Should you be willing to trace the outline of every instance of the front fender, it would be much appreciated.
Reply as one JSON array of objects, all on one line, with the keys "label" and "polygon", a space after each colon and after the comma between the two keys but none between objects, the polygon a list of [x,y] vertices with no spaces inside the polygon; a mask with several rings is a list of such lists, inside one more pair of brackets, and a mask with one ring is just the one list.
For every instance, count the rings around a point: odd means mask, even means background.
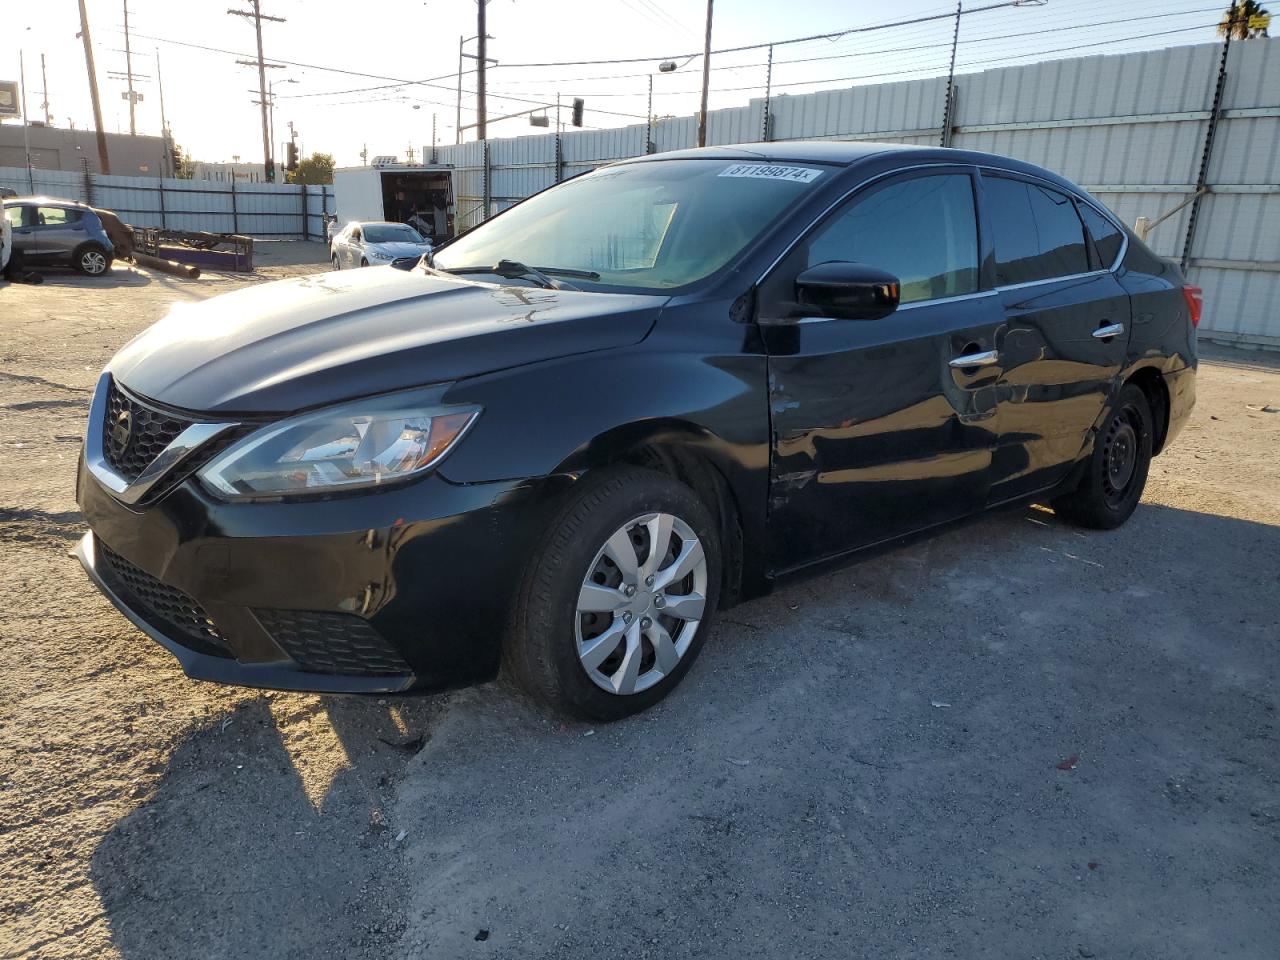
[{"label": "front fender", "polygon": [[478,404],[485,409],[468,435],[441,465],[441,474],[456,484],[553,477],[578,478],[590,470],[626,459],[627,453],[649,445],[675,447],[718,469],[738,505],[747,550],[761,544],[767,503],[770,438],[767,399],[766,357],[745,352],[732,354],[674,351],[647,341],[636,346],[531,364],[458,382],[449,392],[444,402]]}]

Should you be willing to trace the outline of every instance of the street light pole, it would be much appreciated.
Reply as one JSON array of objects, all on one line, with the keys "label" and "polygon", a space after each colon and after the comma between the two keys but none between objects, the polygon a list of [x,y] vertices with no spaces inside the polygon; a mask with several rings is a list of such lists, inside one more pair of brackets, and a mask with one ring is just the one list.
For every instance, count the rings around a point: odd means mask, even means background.
[{"label": "street light pole", "polygon": [[701,98],[701,109],[699,117],[697,145],[703,148],[706,144],[707,116],[708,105],[709,79],[713,12],[713,0],[707,0],[707,9],[705,39],[703,63],[703,78]]}]

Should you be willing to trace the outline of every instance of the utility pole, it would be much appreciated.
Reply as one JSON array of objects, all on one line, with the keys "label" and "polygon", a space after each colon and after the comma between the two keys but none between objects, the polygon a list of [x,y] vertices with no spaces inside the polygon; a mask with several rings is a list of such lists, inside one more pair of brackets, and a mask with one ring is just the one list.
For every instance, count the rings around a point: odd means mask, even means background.
[{"label": "utility pole", "polygon": [[46,126],[51,126],[50,105],[48,98],[46,65],[45,60],[45,55],[42,51],[41,56],[42,89],[43,101],[41,105],[44,112]]},{"label": "utility pole", "polygon": [[79,10],[81,22],[81,36],[85,53],[87,70],[98,149],[101,173],[105,175],[110,173],[108,149],[102,122],[102,116],[92,49],[92,45],[86,9],[85,0],[79,0]]},{"label": "utility pole", "polygon": [[131,43],[129,25],[129,19],[128,0],[123,0],[124,33],[125,41],[127,97],[129,103],[130,129],[130,136],[136,136],[136,97],[133,86],[133,77],[131,53]]},{"label": "utility pole", "polygon": [[432,147],[430,163],[434,165],[438,162],[437,145],[437,114],[433,112],[432,117]]},{"label": "utility pole", "polygon": [[939,146],[946,147],[950,144],[953,119],[954,73],[960,23],[962,15],[962,1],[958,0],[956,11],[948,79],[945,96],[942,129]]},{"label": "utility pole", "polygon": [[[284,18],[261,14],[260,0],[249,0],[252,7],[251,11],[228,9],[229,14],[253,19],[256,33],[257,53],[256,63],[259,76],[259,98],[263,144],[265,177],[267,182],[274,182],[275,176],[268,117],[268,95],[263,51],[262,28],[262,21],[286,22]],[[253,61],[236,61],[240,63],[252,65]],[[273,64],[273,67],[282,66]]]},{"label": "utility pole", "polygon": [[763,117],[762,140],[766,142],[771,141],[771,117],[770,113],[771,103],[771,86],[773,51],[773,45],[769,44],[768,51],[766,81],[766,88],[763,107]]},{"label": "utility pole", "polygon": [[457,88],[457,103],[455,128],[456,144],[461,144],[462,140],[461,125],[461,99],[463,52],[464,38],[460,35],[459,42]]},{"label": "utility pole", "polygon": [[698,147],[704,147],[706,143],[707,119],[709,84],[709,75],[712,31],[713,9],[713,0],[707,0],[707,9],[705,39],[703,63],[703,77],[701,99],[701,109],[699,117],[697,143]]},{"label": "utility pole", "polygon": [[648,154],[654,152],[654,140],[653,105],[653,77],[651,73],[648,76],[648,102],[646,119],[647,129],[645,152]]},{"label": "utility pole", "polygon": [[32,160],[29,139],[29,123],[26,96],[24,52],[20,47],[19,53],[20,67],[20,77],[21,103],[23,126],[24,148],[29,185],[29,192],[35,194]]},{"label": "utility pole", "polygon": [[159,94],[161,121],[162,144],[169,158],[172,176],[176,177],[178,173],[176,163],[173,162],[173,155],[171,139],[166,116],[163,89],[159,48],[155,49],[156,76]]},{"label": "utility pole", "polygon": [[477,72],[478,83],[477,90],[477,130],[479,139],[483,141],[487,139],[486,126],[486,73],[487,61],[486,10],[487,0],[476,0],[478,13],[478,49]]}]

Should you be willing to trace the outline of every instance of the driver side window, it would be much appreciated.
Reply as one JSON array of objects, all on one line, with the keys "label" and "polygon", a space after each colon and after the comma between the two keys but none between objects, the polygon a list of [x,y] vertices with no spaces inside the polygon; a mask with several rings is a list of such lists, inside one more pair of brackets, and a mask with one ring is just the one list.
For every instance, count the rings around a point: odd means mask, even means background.
[{"label": "driver side window", "polygon": [[853,261],[886,270],[900,278],[902,304],[975,293],[978,288],[978,246],[972,179],[966,172],[903,177],[860,193],[812,234],[806,243],[804,268],[830,261]]}]

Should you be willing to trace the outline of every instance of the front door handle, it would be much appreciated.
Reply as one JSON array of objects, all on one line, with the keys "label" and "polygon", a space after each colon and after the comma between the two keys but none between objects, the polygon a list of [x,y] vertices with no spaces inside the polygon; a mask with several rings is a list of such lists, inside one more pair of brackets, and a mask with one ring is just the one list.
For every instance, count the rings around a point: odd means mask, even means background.
[{"label": "front door handle", "polygon": [[1114,323],[1097,328],[1092,334],[1093,337],[1099,339],[1109,339],[1124,333],[1125,328],[1122,323]]},{"label": "front door handle", "polygon": [[949,361],[949,367],[957,369],[961,369],[994,365],[999,362],[999,353],[996,349],[983,352],[966,354],[954,358]]}]

